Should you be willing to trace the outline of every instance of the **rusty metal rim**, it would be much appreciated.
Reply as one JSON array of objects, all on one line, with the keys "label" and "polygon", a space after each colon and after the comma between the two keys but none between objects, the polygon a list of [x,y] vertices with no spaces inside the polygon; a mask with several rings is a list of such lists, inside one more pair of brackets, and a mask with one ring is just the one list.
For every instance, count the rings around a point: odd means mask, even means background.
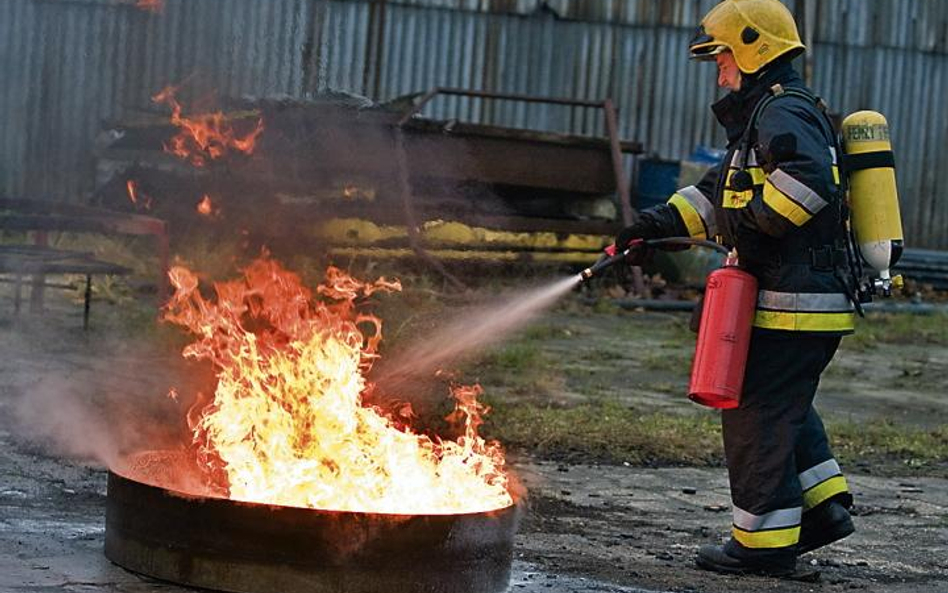
[{"label": "rusty metal rim", "polygon": [[414,593],[499,593],[508,587],[519,507],[513,506],[489,512],[452,515],[392,515],[283,507],[192,495],[140,482],[110,470],[108,478],[105,555],[116,564],[135,572],[181,584],[238,593],[281,592]]}]

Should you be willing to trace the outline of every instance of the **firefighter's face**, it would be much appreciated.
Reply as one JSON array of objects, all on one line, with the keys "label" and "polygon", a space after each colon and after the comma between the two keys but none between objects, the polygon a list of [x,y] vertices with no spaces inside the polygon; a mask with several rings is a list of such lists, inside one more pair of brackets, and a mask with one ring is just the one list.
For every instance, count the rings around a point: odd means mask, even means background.
[{"label": "firefighter's face", "polygon": [[730,51],[724,51],[715,56],[718,71],[717,86],[733,91],[740,90],[742,80],[740,71],[737,65],[733,55]]}]

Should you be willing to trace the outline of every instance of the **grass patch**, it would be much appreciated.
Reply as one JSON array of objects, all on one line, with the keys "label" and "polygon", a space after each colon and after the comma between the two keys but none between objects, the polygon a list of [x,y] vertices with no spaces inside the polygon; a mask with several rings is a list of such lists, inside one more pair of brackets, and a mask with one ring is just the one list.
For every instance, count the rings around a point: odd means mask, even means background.
[{"label": "grass patch", "polygon": [[644,413],[613,402],[604,401],[570,408],[542,407],[525,404],[496,405],[485,429],[491,438],[497,438],[507,446],[541,457],[574,461],[595,461],[641,465],[720,465],[723,457],[718,419],[712,414],[685,416],[655,413]]},{"label": "grass patch", "polygon": [[915,315],[903,313],[873,313],[864,318],[857,318],[856,334],[843,339],[842,347],[850,350],[865,351],[883,344],[915,344],[948,345],[948,314],[940,313],[929,315]]},{"label": "grass patch", "polygon": [[493,349],[480,356],[474,361],[469,362],[466,366],[475,368],[480,372],[491,374],[498,372],[505,374],[514,373],[518,375],[532,374],[535,369],[542,367],[543,354],[538,344],[531,341],[517,341],[498,348]]},{"label": "grass patch", "polygon": [[521,339],[525,341],[539,340],[541,341],[551,339],[563,338],[569,336],[569,332],[560,327],[548,325],[534,325],[528,327],[521,332]]},{"label": "grass patch", "polygon": [[502,347],[494,349],[462,365],[462,373],[472,382],[480,382],[490,390],[505,391],[527,397],[547,397],[562,389],[563,377],[559,371],[548,368],[547,357],[536,341],[517,341]]},{"label": "grass patch", "polygon": [[872,422],[860,422],[832,423],[828,429],[835,455],[845,464],[851,464],[880,473],[903,473],[907,470],[914,472],[929,473],[933,470],[940,474],[948,469],[948,424],[932,429],[922,429],[895,423],[888,419]]},{"label": "grass patch", "polygon": [[[572,407],[558,407],[496,403],[485,427],[485,435],[499,440],[509,448],[542,458],[575,462],[626,463],[643,466],[720,466],[723,462],[723,447],[717,414],[712,412],[684,416],[665,413],[644,413],[611,401],[598,402]],[[853,471],[887,475],[910,474],[943,475],[948,473],[948,424],[935,429],[922,429],[885,420],[858,423],[846,422],[830,423],[828,430],[835,455],[845,467]]]},{"label": "grass patch", "polygon": [[653,351],[648,353],[643,357],[642,362],[643,368],[654,371],[663,371],[686,374],[691,370],[692,352],[664,351],[653,352]]}]

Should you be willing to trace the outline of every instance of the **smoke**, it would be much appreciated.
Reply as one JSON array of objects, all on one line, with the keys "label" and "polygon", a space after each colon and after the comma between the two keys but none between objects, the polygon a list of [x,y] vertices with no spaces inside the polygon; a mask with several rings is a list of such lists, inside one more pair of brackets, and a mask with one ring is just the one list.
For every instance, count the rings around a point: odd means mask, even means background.
[{"label": "smoke", "polygon": [[[185,418],[189,403],[185,395],[203,381],[201,370],[187,367],[176,352],[161,353],[144,343],[131,340],[112,340],[105,343],[93,343],[94,335],[79,334],[77,330],[28,327],[3,336],[5,356],[0,369],[5,381],[0,405],[10,412],[3,414],[5,427],[18,441],[28,443],[50,454],[114,467],[124,455],[136,450],[179,447],[189,441]],[[173,385],[184,395],[177,402],[166,396]]]}]

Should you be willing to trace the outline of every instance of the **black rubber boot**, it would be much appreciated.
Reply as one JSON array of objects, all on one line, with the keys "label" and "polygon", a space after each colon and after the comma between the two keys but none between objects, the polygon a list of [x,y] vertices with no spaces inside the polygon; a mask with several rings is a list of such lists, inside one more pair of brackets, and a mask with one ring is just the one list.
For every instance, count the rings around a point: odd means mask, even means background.
[{"label": "black rubber boot", "polygon": [[697,551],[696,562],[700,568],[724,574],[733,574],[737,575],[750,574],[779,577],[790,577],[794,575],[796,570],[796,555],[791,551],[782,551],[778,553],[756,553],[746,554],[743,547],[732,539],[722,546],[704,545]]},{"label": "black rubber boot", "polygon": [[829,500],[803,514],[800,538],[798,546],[798,554],[804,554],[844,538],[852,534],[855,530],[851,517],[844,505],[834,500]]}]

